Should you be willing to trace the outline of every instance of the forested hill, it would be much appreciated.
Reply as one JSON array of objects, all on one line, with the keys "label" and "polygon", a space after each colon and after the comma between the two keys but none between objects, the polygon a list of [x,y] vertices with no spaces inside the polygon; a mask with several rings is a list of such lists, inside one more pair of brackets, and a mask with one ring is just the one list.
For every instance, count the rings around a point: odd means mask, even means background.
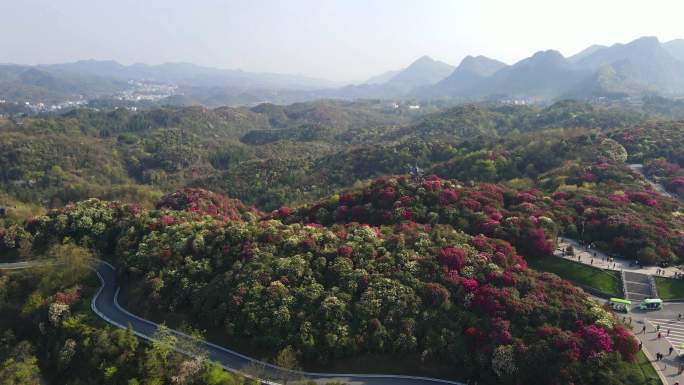
[{"label": "forested hill", "polygon": [[[511,199],[507,190],[492,184],[464,187],[459,182],[435,177],[415,178],[402,177],[379,180],[367,188],[328,197],[323,203],[296,211],[282,207],[269,217],[206,190],[187,189],[165,197],[150,211],[135,205],[89,199],[29,220],[24,227],[12,227],[4,233],[2,249],[45,250],[70,240],[102,254],[124,271],[136,312],[157,320],[167,313],[196,329],[211,330],[212,335],[242,346],[241,352],[274,356],[280,351],[296,351],[304,365],[338,365],[353,357],[400,357],[405,365],[381,363],[395,372],[504,384],[554,383],[596,384],[609,379],[615,384],[647,384],[640,371],[632,363],[639,349],[636,341],[619,321],[580,290],[554,275],[535,272],[507,241],[482,235],[468,236],[471,220],[478,227],[481,214],[493,218],[483,225],[497,235],[496,227],[517,227],[533,239],[522,255],[544,257],[554,248],[544,235],[553,226],[552,220],[541,215],[534,221],[506,214],[505,226],[497,209]],[[515,199],[532,206],[535,199],[548,199],[540,193],[525,193]]]},{"label": "forested hill", "polygon": [[320,101],[282,106],[265,104],[250,108],[165,108],[134,112],[123,109],[109,111],[77,110],[58,117],[39,117],[0,121],[0,191],[24,202],[51,207],[91,197],[152,203],[164,192],[190,185],[208,187],[266,209],[317,198],[362,179],[388,174],[404,173],[416,163],[424,168],[449,159],[468,148],[477,149],[474,138],[501,138],[558,127],[590,129],[612,127],[626,127],[646,120],[644,113],[598,107],[576,102],[562,102],[546,108],[523,106],[469,105],[432,113],[429,104],[417,111],[379,101],[355,102]]}]

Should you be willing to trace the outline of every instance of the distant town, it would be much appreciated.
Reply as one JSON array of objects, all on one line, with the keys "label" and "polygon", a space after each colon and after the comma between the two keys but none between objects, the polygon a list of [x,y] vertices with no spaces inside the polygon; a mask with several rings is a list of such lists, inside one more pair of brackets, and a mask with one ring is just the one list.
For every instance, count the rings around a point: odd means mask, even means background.
[{"label": "distant town", "polygon": [[70,110],[76,108],[83,108],[92,107],[91,103],[96,100],[106,100],[122,102],[128,108],[132,110],[138,110],[134,104],[142,102],[157,102],[171,96],[179,94],[177,85],[141,80],[131,80],[127,82],[129,88],[110,96],[106,95],[89,99],[82,95],[77,95],[73,99],[52,103],[34,100],[22,101],[13,101],[5,99],[0,99],[0,117],[8,117],[49,113],[56,113]]}]

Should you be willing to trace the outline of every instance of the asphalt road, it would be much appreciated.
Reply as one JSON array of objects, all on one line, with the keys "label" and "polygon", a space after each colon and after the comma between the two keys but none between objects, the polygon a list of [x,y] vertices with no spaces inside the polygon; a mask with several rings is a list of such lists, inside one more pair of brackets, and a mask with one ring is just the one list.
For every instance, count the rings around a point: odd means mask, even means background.
[{"label": "asphalt road", "polygon": [[[209,359],[220,364],[227,370],[260,379],[263,384],[277,384],[305,379],[314,381],[319,384],[338,381],[350,385],[433,385],[444,384],[465,385],[458,382],[431,378],[408,376],[373,374],[362,374],[314,373],[288,370],[249,357],[206,341],[199,340],[178,331],[169,330],[176,336],[179,342],[176,350],[185,354],[192,355],[193,347],[197,347],[209,354]],[[108,263],[103,261],[96,261],[95,270],[102,284],[91,303],[91,308],[94,312],[108,323],[121,328],[131,327],[134,333],[139,337],[150,341],[160,325],[135,315],[122,308],[118,302],[119,288],[117,284],[115,268]],[[36,263],[24,262],[0,264],[0,269],[19,269],[34,266]]]},{"label": "asphalt road", "polygon": [[678,201],[684,205],[684,200],[678,196],[667,191],[663,185],[655,182],[646,176],[643,171],[643,164],[629,164],[628,167],[640,175],[647,183],[651,185],[654,190],[662,195]]}]

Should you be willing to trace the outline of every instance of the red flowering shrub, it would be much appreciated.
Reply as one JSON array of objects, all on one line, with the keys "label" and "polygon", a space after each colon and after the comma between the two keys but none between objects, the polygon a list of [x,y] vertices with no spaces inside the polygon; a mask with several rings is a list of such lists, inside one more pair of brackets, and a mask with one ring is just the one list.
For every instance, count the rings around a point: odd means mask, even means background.
[{"label": "red flowering shrub", "polygon": [[422,183],[422,187],[429,191],[434,191],[438,190],[442,188],[442,179],[434,175],[430,175],[430,176],[425,177]]},{"label": "red flowering shrub", "polygon": [[444,189],[440,194],[440,204],[444,205],[448,205],[453,203],[456,202],[458,196],[455,190],[451,189]]},{"label": "red flowering shrub", "polygon": [[552,194],[552,198],[555,200],[567,200],[570,196],[570,194],[566,192],[561,191],[557,191]]},{"label": "red flowering shrub", "polygon": [[634,362],[637,354],[639,350],[639,346],[637,341],[625,327],[617,323],[613,329],[613,343],[615,350],[619,352],[624,360],[630,362]]},{"label": "red flowering shrub", "polygon": [[208,215],[231,221],[240,220],[248,220],[250,215],[259,216],[263,214],[253,207],[248,207],[238,200],[225,198],[219,194],[202,189],[194,188],[187,188],[164,196],[154,205],[158,209],[168,209],[178,211],[186,211],[204,215]]},{"label": "red flowering shrub", "polygon": [[439,251],[438,258],[440,265],[444,266],[451,270],[460,270],[463,266],[465,259],[465,252],[463,249],[455,247],[444,247]]},{"label": "red flowering shrub", "polygon": [[352,247],[344,245],[338,248],[337,253],[340,256],[348,257],[348,258],[352,256],[353,251]]},{"label": "red flowering shrub", "polygon": [[476,327],[474,326],[470,326],[464,331],[464,335],[468,337],[474,337],[478,335],[478,331]]},{"label": "red flowering shrub", "polygon": [[668,187],[668,190],[672,191],[678,195],[684,197],[684,176],[680,176],[675,178],[671,180],[667,187]]},{"label": "red flowering shrub", "polygon": [[170,226],[175,224],[176,223],[176,219],[173,216],[169,215],[165,215],[160,219],[160,223],[164,226]]},{"label": "red flowering shrub", "polygon": [[277,214],[279,218],[284,219],[288,218],[291,214],[292,210],[290,208],[283,206],[284,207],[280,207],[277,211]]},{"label": "red flowering shrub", "polygon": [[582,353],[585,358],[591,357],[597,354],[605,352],[612,352],[613,348],[613,340],[606,330],[595,325],[589,325],[587,326],[583,326],[574,334],[582,339],[584,343]]},{"label": "red flowering shrub", "polygon": [[474,279],[464,278],[462,278],[460,282],[461,282],[461,284],[467,292],[472,293],[476,291],[478,289],[479,285],[478,281]]},{"label": "red flowering shrub", "polygon": [[68,305],[72,305],[78,301],[81,297],[81,291],[80,287],[76,287],[69,290],[63,291],[58,292],[53,295],[53,301],[61,303]]},{"label": "red flowering shrub", "polygon": [[425,302],[428,306],[438,307],[442,305],[448,301],[450,296],[450,292],[443,286],[438,283],[427,283],[425,286],[424,293],[423,297]]},{"label": "red flowering shrub", "polygon": [[598,179],[598,177],[593,173],[589,171],[588,171],[584,173],[579,177],[584,181],[587,182],[596,182]]}]

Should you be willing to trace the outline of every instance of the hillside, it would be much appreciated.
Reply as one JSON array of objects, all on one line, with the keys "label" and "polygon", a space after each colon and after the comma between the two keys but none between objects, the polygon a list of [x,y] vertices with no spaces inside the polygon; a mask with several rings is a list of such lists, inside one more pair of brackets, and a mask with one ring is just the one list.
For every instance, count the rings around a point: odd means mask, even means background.
[{"label": "hillside", "polygon": [[584,103],[562,102],[548,108],[474,105],[462,106],[423,116],[392,108],[381,102],[360,103],[320,101],[283,106],[264,104],[251,108],[224,107],[215,109],[196,107],[155,109],[135,112],[120,109],[112,112],[76,111],[57,117],[31,118],[17,122],[9,120],[0,121],[0,157],[2,190],[28,203],[55,206],[89,197],[130,200],[152,203],[162,192],[188,186],[207,187],[268,209],[318,198],[339,188],[352,185],[357,180],[389,174],[405,173],[415,164],[425,167],[451,159],[461,142],[481,137],[498,137],[559,127],[607,128],[628,126],[645,118],[642,114],[619,109],[598,108]]},{"label": "hillside", "polygon": [[578,67],[594,70],[602,66],[609,65],[617,72],[627,79],[640,82],[656,87],[664,92],[682,92],[684,88],[684,62],[680,61],[671,55],[665,47],[654,37],[644,37],[626,44],[618,44],[598,50],[576,62]]},{"label": "hillside", "polygon": [[[254,347],[267,348],[271,355],[289,345],[300,354],[305,365],[310,358],[321,364],[366,354],[398,354],[414,362],[401,370],[405,373],[433,373],[491,383],[555,383],[559,377],[568,382],[591,384],[605,366],[620,366],[624,370],[610,376],[616,384],[628,383],[629,363],[639,347],[617,320],[580,291],[554,275],[535,273],[507,242],[482,236],[470,237],[451,226],[414,222],[407,217],[383,220],[387,225],[345,224],[347,217],[337,216],[338,224],[306,225],[295,223],[300,214],[281,207],[272,219],[256,222],[251,218],[227,219],[201,191],[184,191],[162,200],[195,202],[192,206],[159,204],[157,210],[142,210],[137,206],[91,200],[57,210],[28,224],[28,235],[37,246],[59,242],[65,235],[75,240],[90,239],[97,250],[116,250],[109,258],[132,273],[129,278],[142,309],[154,310],[152,318],[170,309],[194,325],[234,339],[248,338]],[[461,206],[453,198],[464,194],[457,182],[428,178],[418,181],[394,177],[371,185],[373,204],[383,208],[397,198],[413,204],[436,204],[448,213]],[[328,198],[329,204],[347,207],[355,222],[364,215],[359,208],[365,198],[355,193]],[[504,199],[500,192],[492,188],[478,199],[489,202]],[[542,372],[531,369],[542,363],[548,369]],[[457,211],[450,214],[454,221],[460,216]],[[551,316],[565,309],[565,316]]]},{"label": "hillside", "polygon": [[0,99],[21,102],[30,101],[34,102],[53,103],[61,102],[65,100],[75,100],[93,98],[116,93],[126,88],[125,82],[97,75],[76,74],[60,71],[49,71],[39,68],[15,65],[0,65]]}]

